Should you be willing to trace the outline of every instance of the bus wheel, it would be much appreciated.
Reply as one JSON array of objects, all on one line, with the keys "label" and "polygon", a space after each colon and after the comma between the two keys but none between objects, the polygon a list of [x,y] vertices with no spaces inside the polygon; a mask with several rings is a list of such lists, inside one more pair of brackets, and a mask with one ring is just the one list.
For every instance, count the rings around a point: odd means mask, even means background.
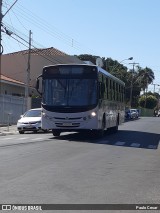
[{"label": "bus wheel", "polygon": [[111,133],[117,133],[118,129],[118,123],[119,125],[118,119],[116,125],[117,126],[111,127]]},{"label": "bus wheel", "polygon": [[52,129],[53,136],[58,136],[56,137],[60,136],[60,131],[58,130],[54,130]]},{"label": "bus wheel", "polygon": [[112,133],[116,133],[118,130],[118,125],[114,127],[112,127]]},{"label": "bus wheel", "polygon": [[97,139],[98,138],[102,138],[104,135],[105,129],[104,131],[105,127],[105,119],[103,118],[102,124],[102,128],[98,130],[95,130],[94,133]]}]

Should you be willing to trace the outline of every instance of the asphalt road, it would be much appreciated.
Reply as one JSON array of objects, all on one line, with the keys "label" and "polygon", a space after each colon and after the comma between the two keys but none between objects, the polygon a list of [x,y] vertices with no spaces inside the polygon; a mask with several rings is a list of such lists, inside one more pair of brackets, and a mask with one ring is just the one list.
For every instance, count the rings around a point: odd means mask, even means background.
[{"label": "asphalt road", "polygon": [[77,133],[68,133],[58,137],[53,137],[51,133],[44,134],[40,133],[36,134],[27,133],[23,135],[15,134],[17,135],[0,136],[0,199],[1,203],[15,203],[22,204],[22,203],[63,204],[155,204],[160,203],[160,153],[159,146],[160,136],[159,132],[160,126],[160,118],[154,117],[152,118],[141,118],[137,120],[127,122],[120,126],[117,134],[106,134],[103,138],[98,140],[90,137],[89,135],[84,135]]}]

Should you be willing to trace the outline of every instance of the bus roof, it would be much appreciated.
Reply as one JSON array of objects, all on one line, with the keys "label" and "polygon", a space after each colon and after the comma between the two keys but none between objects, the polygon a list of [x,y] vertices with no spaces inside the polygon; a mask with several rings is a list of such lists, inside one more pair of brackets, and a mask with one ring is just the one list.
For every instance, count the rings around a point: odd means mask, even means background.
[{"label": "bus roof", "polygon": [[125,83],[121,80],[116,77],[108,72],[108,71],[105,70],[100,67],[97,66],[98,70],[99,71],[103,73],[103,74],[108,76],[108,77],[113,79],[117,82],[123,84],[125,87]]},{"label": "bus roof", "polygon": [[125,85],[125,83],[124,82],[113,75],[111,74],[107,71],[96,65],[84,64],[55,64],[57,65],[52,65],[44,66],[43,70],[44,69],[48,67],[57,66],[74,66],[75,65],[80,66],[84,66],[97,67],[98,72],[100,72],[109,77],[110,78],[111,78],[115,81],[123,85],[124,87]]}]

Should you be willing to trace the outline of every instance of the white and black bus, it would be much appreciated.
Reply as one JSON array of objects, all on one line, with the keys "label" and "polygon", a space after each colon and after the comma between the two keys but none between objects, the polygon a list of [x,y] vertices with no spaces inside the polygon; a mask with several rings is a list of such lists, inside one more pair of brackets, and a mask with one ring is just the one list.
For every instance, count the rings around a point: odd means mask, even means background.
[{"label": "white and black bus", "polygon": [[102,136],[105,130],[109,129],[115,132],[118,130],[118,126],[124,121],[124,111],[125,113],[124,98],[125,84],[120,80],[101,68],[95,65],[75,64],[59,64],[55,65],[45,66],[41,75],[37,79],[37,89],[39,92],[39,79],[42,78],[42,89],[41,93],[42,97],[42,129],[52,129],[53,135],[55,136],[59,136],[61,132],[65,132],[72,131],[76,132],[91,131],[98,136]]}]

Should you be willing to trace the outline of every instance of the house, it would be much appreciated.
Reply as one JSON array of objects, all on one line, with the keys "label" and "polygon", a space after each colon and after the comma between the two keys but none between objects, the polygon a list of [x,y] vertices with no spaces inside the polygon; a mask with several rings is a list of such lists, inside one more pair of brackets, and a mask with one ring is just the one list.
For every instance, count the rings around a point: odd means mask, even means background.
[{"label": "house", "polygon": [[[28,58],[28,50],[23,50],[25,51],[21,51],[2,55],[1,58],[1,64],[0,87],[0,124],[6,124],[8,121],[8,117],[10,114],[10,123],[16,123],[20,115],[24,113],[28,109],[36,107],[40,107],[41,103],[39,99],[35,98],[35,100],[30,98],[24,99],[27,80]],[[48,65],[61,64],[74,64],[78,63],[83,65],[85,63],[74,56],[70,56],[63,52],[58,50],[52,47],[51,48],[39,49],[31,49],[30,54],[30,59],[29,63],[30,65],[30,69],[29,96],[33,96],[38,94],[34,88],[36,81],[36,79],[42,72],[43,67]],[[32,101],[36,101],[35,102],[33,107]]]},{"label": "house", "polygon": [[[55,48],[51,47],[52,48],[38,49],[31,49],[30,54],[30,86],[35,87],[36,78],[42,73],[42,70],[44,66],[58,64],[74,64],[76,63],[83,64],[85,63],[77,58],[78,57],[68,55],[65,53]],[[2,55],[2,57],[1,74],[8,77],[16,80],[25,84],[26,84],[28,63],[28,50],[23,50],[25,51],[21,51]]]},{"label": "house", "polygon": [[16,96],[24,96],[25,94],[25,85],[24,83],[8,77],[4,75],[0,75],[0,80],[1,90],[1,94]]}]

